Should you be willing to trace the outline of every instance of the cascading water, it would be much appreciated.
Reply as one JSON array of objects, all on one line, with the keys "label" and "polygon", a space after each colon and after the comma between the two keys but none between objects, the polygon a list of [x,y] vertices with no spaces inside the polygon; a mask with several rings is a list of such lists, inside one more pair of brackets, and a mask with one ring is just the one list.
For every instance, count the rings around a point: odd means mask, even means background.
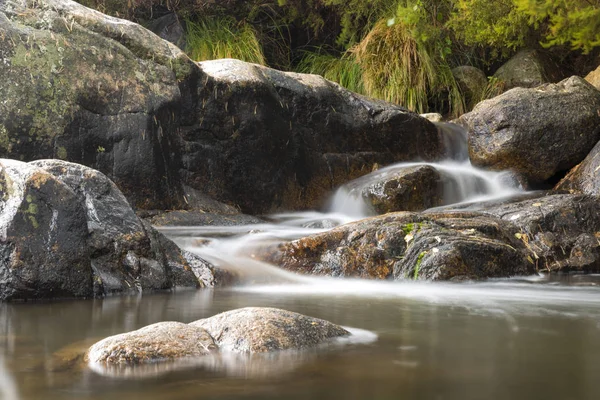
[{"label": "cascading water", "polygon": [[196,253],[221,268],[232,270],[247,281],[254,284],[261,283],[269,284],[275,282],[310,284],[319,286],[323,278],[306,277],[294,274],[254,259],[253,254],[261,248],[328,230],[340,225],[364,218],[376,214],[361,194],[363,188],[405,169],[423,166],[429,166],[435,169],[442,178],[443,204],[456,204],[465,202],[491,200],[513,195],[520,191],[507,173],[486,171],[475,168],[469,163],[465,130],[456,125],[441,123],[438,127],[448,160],[438,163],[417,162],[396,164],[383,168],[340,187],[333,195],[327,212],[308,211],[279,214],[269,216],[270,223],[228,227],[207,226],[193,227],[161,228],[162,231],[176,241],[180,246]]}]

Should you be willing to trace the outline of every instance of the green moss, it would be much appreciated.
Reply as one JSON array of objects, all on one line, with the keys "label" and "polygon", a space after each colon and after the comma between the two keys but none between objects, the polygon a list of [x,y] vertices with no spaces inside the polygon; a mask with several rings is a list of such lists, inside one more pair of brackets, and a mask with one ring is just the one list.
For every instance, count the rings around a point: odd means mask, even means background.
[{"label": "green moss", "polygon": [[66,160],[68,156],[67,151],[64,147],[59,147],[56,152],[56,154],[59,159]]},{"label": "green moss", "polygon": [[402,226],[402,229],[405,235],[406,235],[412,232],[414,228],[415,225],[413,223],[409,223]]},{"label": "green moss", "polygon": [[416,264],[415,265],[413,279],[416,280],[418,279],[418,276],[420,269],[421,264],[424,257],[427,253],[427,251],[422,251],[417,258]]},{"label": "green moss", "polygon": [[37,229],[39,226],[39,224],[36,219],[35,216],[31,215],[27,217],[28,218],[34,228]]}]

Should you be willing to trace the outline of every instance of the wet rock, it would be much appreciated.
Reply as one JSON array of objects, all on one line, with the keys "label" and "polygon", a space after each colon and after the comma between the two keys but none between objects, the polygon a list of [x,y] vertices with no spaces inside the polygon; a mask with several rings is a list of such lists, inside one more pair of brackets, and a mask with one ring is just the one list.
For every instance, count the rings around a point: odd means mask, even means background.
[{"label": "wet rock", "polygon": [[227,226],[246,225],[263,223],[264,221],[256,217],[243,214],[226,214],[226,215],[196,211],[191,211],[183,210],[181,211],[171,211],[159,213],[147,219],[148,222],[155,226],[205,226],[209,225],[220,226]]},{"label": "wet rock", "polygon": [[21,300],[56,297],[92,297],[92,272],[87,241],[87,222],[85,205],[78,200],[77,194],[50,174],[35,166],[12,160],[0,160],[0,255],[0,300]]},{"label": "wet rock", "polygon": [[151,21],[147,26],[148,29],[163,39],[175,45],[184,51],[186,44],[185,29],[180,19],[177,14],[173,12],[174,13],[169,13]]},{"label": "wet rock", "polygon": [[0,104],[0,157],[29,161],[34,159],[57,158],[84,164],[106,173],[137,207],[171,209],[185,207],[179,175],[180,157],[174,136],[182,114],[189,111],[182,99],[182,93],[190,82],[196,79],[199,72],[194,63],[177,48],[136,24],[107,16],[68,0],[16,1],[0,1],[0,57],[0,93],[3,100]]},{"label": "wet rock", "polygon": [[600,169],[600,142],[598,142],[583,161],[572,169],[569,172],[556,186],[554,190],[561,191],[567,191],[571,193],[583,194],[587,194],[596,196],[600,195],[600,177],[599,173]]},{"label": "wet rock", "polygon": [[520,51],[498,69],[494,75],[499,81],[503,82],[505,91],[516,87],[531,88],[539,86],[545,83],[556,82],[562,78],[560,72],[555,64],[545,55],[536,50],[526,49]]},{"label": "wet rock", "polygon": [[519,227],[518,237],[525,244],[536,264],[537,269],[553,271],[575,271],[596,272],[600,271],[600,203],[597,197],[591,196],[562,194],[545,196],[539,198],[512,203],[486,209],[485,212],[499,217]]},{"label": "wet rock", "polygon": [[189,325],[206,329],[213,337],[221,350],[243,353],[261,353],[279,350],[300,349],[314,347],[334,338],[350,335],[348,331],[339,326],[327,321],[280,309],[248,307],[222,313],[209,318],[196,321]]},{"label": "wet rock", "polygon": [[586,74],[585,80],[587,81],[599,90],[600,90],[600,66],[593,71],[591,71],[587,76]]},{"label": "wet rock", "polygon": [[235,60],[218,60],[199,63],[200,68],[207,77],[198,88],[198,100],[194,122],[183,130],[184,152],[184,179],[187,184],[227,203],[238,203],[244,213],[259,214],[282,209],[302,209],[319,207],[331,189],[349,180],[370,172],[375,164],[383,165],[417,157],[430,160],[441,157],[442,148],[435,127],[428,121],[400,107],[356,95],[318,76],[282,72],[264,67]]},{"label": "wet rock", "polygon": [[177,322],[160,322],[135,331],[109,337],[98,342],[90,347],[86,355],[86,361],[91,364],[117,365],[122,364],[137,364],[154,363],[160,361],[172,360],[180,358],[205,356],[216,350],[217,346],[209,333],[201,327]]},{"label": "wet rock", "polygon": [[414,279],[447,280],[478,279],[526,274],[533,272],[533,265],[526,259],[525,246],[513,236],[519,229],[504,220],[479,213],[442,213],[419,214],[405,212],[388,214],[348,224],[326,232],[279,245],[276,251],[266,252],[262,257],[286,269],[308,274],[379,279]]},{"label": "wet rock", "polygon": [[459,66],[451,70],[453,75],[459,88],[465,99],[465,104],[470,105],[469,109],[473,107],[480,100],[481,100],[488,84],[488,80],[484,72],[478,68],[471,66]]},{"label": "wet rock", "polygon": [[457,121],[468,129],[469,157],[474,165],[499,170],[510,169],[520,174],[533,183],[543,182],[557,173],[568,170],[583,160],[600,138],[600,92],[581,78],[574,76],[555,84],[548,84],[531,89],[516,88],[492,99],[479,103],[472,112],[465,114]]},{"label": "wet rock", "polygon": [[423,114],[420,114],[421,117],[426,119],[432,122],[440,122],[443,120],[443,116],[441,114],[437,113],[427,113]]},{"label": "wet rock", "polygon": [[43,160],[27,163],[10,160],[0,160],[2,195],[0,230],[4,232],[1,243],[2,253],[0,299],[7,300],[64,297],[85,297],[115,293],[161,290],[179,286],[192,287],[214,286],[226,278],[200,257],[181,250],[173,243],[137,217],[124,196],[106,176],[88,167],[59,160]]}]

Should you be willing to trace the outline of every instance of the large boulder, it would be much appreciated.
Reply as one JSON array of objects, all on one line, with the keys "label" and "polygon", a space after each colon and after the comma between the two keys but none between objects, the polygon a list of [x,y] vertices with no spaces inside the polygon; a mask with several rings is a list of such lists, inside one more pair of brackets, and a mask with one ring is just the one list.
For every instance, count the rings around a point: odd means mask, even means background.
[{"label": "large boulder", "polygon": [[531,88],[539,86],[545,83],[556,82],[562,78],[557,66],[549,57],[537,50],[525,49],[518,52],[495,72],[494,77],[503,84],[505,90],[511,89],[516,87]]},{"label": "large boulder", "polygon": [[115,293],[161,290],[179,286],[192,287],[215,286],[216,277],[214,268],[202,259],[188,252],[180,250],[176,245],[138,218],[123,195],[107,177],[99,172],[84,166],[57,160],[42,160],[30,163],[8,160],[0,160],[2,195],[0,227],[4,233],[0,241],[4,256],[0,265],[0,300],[10,300],[55,297],[85,297]]},{"label": "large boulder", "polygon": [[558,191],[567,191],[576,194],[587,194],[596,196],[600,196],[600,177],[599,173],[600,169],[600,142],[598,142],[583,161],[572,169],[569,172],[554,188]]},{"label": "large boulder", "polygon": [[221,350],[243,353],[261,353],[279,350],[299,350],[316,346],[337,337],[347,336],[351,333],[339,326],[327,321],[280,309],[269,308],[248,307],[222,313],[209,318],[196,321],[189,325],[206,329],[213,337]]},{"label": "large boulder", "polygon": [[44,158],[59,158],[87,165],[106,173],[137,207],[170,209],[184,206],[184,201],[178,175],[180,160],[174,134],[178,130],[180,115],[188,111],[181,92],[198,76],[198,68],[178,49],[135,23],[110,17],[68,0],[17,1],[9,0],[0,2],[0,108],[0,156],[26,161]]},{"label": "large boulder", "polygon": [[109,337],[98,342],[91,346],[86,354],[85,358],[88,363],[109,365],[128,364],[132,365],[158,362],[187,357],[197,357],[207,355],[214,351],[218,348],[210,334],[204,328],[178,322],[159,322],[134,331]]},{"label": "large boulder", "polygon": [[380,279],[413,279],[446,280],[476,279],[527,274],[533,272],[533,266],[524,252],[525,247],[515,236],[519,229],[506,221],[479,213],[442,213],[420,214],[404,212],[388,214],[341,226],[329,231],[279,245],[275,252],[271,249],[259,256],[295,272],[320,275]]},{"label": "large boulder", "polygon": [[331,189],[349,180],[370,172],[375,164],[382,165],[418,157],[429,160],[442,157],[443,149],[435,126],[428,121],[400,107],[356,95],[318,76],[282,72],[256,65],[230,59],[198,63],[206,78],[198,88],[198,101],[193,125],[182,129],[184,170],[183,176],[186,183],[220,200],[239,204],[243,212],[254,214],[283,209],[318,208]]},{"label": "large boulder", "polygon": [[488,80],[484,72],[478,68],[471,66],[459,66],[452,69],[452,74],[459,88],[465,99],[465,103],[469,109],[482,99],[488,84]]},{"label": "large boulder", "polygon": [[487,208],[484,212],[501,218],[518,227],[519,231],[517,236],[525,245],[529,251],[529,256],[533,258],[538,270],[557,271],[569,271],[600,272],[600,203],[597,197],[581,195],[577,196],[563,194],[546,196],[539,198],[506,204],[495,207]]},{"label": "large boulder", "polygon": [[587,81],[599,90],[600,90],[600,65],[599,67],[592,71],[587,75],[585,76],[585,80]]},{"label": "large boulder", "polygon": [[512,170],[519,173],[533,183],[540,183],[560,172],[568,170],[584,159],[589,152],[600,139],[600,92],[580,77],[573,76],[556,84],[548,84],[531,89],[515,88],[499,96],[479,103],[472,112],[466,114],[459,118],[458,122],[467,128],[470,159],[474,165],[499,170]]},{"label": "large boulder", "polygon": [[87,244],[87,222],[85,205],[79,201],[76,193],[53,176],[45,171],[32,165],[10,160],[0,160],[0,255],[0,300],[21,300],[54,297],[88,297],[92,295],[92,272]]}]

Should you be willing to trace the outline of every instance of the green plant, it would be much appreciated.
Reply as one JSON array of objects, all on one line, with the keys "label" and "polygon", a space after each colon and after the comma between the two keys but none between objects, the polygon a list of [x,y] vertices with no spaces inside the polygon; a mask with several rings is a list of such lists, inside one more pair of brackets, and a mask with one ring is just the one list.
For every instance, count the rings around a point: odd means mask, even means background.
[{"label": "green plant", "polygon": [[243,22],[238,22],[234,19],[230,17],[222,17],[218,18],[206,18],[195,21],[189,20],[186,21],[187,34],[187,54],[194,60],[199,61],[226,58],[234,58],[249,62],[265,65],[266,63],[261,44],[258,38],[257,33],[249,23]]},{"label": "green plant", "polygon": [[327,79],[338,83],[342,86],[357,93],[366,94],[363,83],[363,79],[361,67],[355,60],[351,53],[346,53],[341,56],[336,56],[326,53],[320,48],[315,51],[304,51],[303,56],[296,68],[297,72],[316,74],[320,75]]}]

